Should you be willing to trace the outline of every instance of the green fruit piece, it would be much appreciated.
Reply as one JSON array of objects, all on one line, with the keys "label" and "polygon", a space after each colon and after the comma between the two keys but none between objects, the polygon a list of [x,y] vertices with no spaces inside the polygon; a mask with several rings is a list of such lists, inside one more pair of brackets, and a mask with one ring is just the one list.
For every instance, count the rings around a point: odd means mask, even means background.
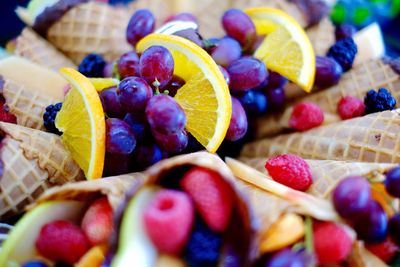
[{"label": "green fruit piece", "polygon": [[17,223],[10,233],[7,239],[3,244],[0,254],[0,266],[9,266],[16,263],[21,264],[25,263],[37,257],[35,243],[42,227],[48,223],[57,220],[69,220],[73,222],[79,223],[86,206],[84,202],[72,201],[50,201],[42,204],[25,214]]},{"label": "green fruit piece", "polygon": [[27,6],[27,8],[28,12],[31,17],[32,20],[35,21],[36,17],[43,12],[45,8],[50,7],[57,3],[60,0],[31,0]]},{"label": "green fruit piece", "polygon": [[156,187],[147,187],[140,190],[129,202],[125,210],[125,214],[123,216],[119,236],[118,250],[114,258],[111,267],[127,267],[131,266],[152,267],[156,264],[158,255],[156,249],[147,235],[144,226],[142,218],[144,210],[148,203],[159,189]]}]

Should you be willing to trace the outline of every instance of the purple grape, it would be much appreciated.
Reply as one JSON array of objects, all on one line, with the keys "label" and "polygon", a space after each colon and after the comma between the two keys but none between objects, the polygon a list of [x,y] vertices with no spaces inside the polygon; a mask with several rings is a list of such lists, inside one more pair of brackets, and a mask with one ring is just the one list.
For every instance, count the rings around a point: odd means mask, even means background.
[{"label": "purple grape", "polygon": [[175,15],[171,16],[166,19],[165,23],[173,21],[182,21],[193,22],[197,24],[198,24],[198,22],[197,18],[193,14],[185,12],[181,13],[179,13]]},{"label": "purple grape", "polygon": [[387,192],[394,197],[399,198],[400,198],[400,166],[399,166],[392,169],[386,174],[385,187]]},{"label": "purple grape", "polygon": [[179,36],[188,40],[191,41],[199,46],[199,47],[204,48],[204,44],[202,36],[195,30],[191,28],[187,29],[175,32],[173,35]]},{"label": "purple grape", "polygon": [[388,228],[388,219],[387,215],[384,210],[378,202],[372,200],[368,208],[362,214],[357,216],[358,217],[353,217],[354,227],[358,235],[358,238],[365,241],[369,243],[378,243],[383,241],[386,239]]},{"label": "purple grape", "polygon": [[239,101],[234,97],[232,97],[232,115],[227,133],[225,137],[226,140],[232,141],[236,141],[240,139],[245,135],[247,131],[248,125],[247,117],[244,109]]},{"label": "purple grape", "polygon": [[163,154],[161,150],[156,144],[152,143],[146,143],[146,142],[138,145],[135,150],[133,154],[133,163],[135,167],[135,171],[142,171],[148,167],[162,160],[163,158]]},{"label": "purple grape", "polygon": [[115,118],[122,118],[125,114],[124,110],[123,110],[119,100],[119,98],[116,87],[114,87],[104,90],[100,93],[100,97],[104,110],[108,117]]},{"label": "purple grape", "polygon": [[114,62],[110,62],[106,64],[103,70],[103,77],[108,78],[109,78],[113,77],[114,73],[113,74],[114,68]]},{"label": "purple grape", "polygon": [[337,26],[335,29],[335,33],[336,41],[338,41],[347,38],[352,38],[355,33],[356,33],[357,29],[353,25],[349,24],[344,24]]},{"label": "purple grape", "polygon": [[245,51],[252,48],[254,43],[256,40],[256,31],[255,26],[249,16],[242,11],[237,9],[230,9],[224,13],[222,20],[222,24],[225,31],[229,36],[237,40]]},{"label": "purple grape", "polygon": [[129,125],[122,120],[114,118],[110,118],[106,120],[106,152],[114,154],[120,154],[127,155],[132,153],[136,146],[136,139],[134,133],[129,126]]},{"label": "purple grape", "polygon": [[212,57],[216,63],[224,67],[228,66],[233,62],[239,59],[240,58],[242,53],[240,44],[234,39],[229,37],[224,37],[217,42],[216,46],[212,49],[211,54]]},{"label": "purple grape", "polygon": [[389,229],[390,235],[394,240],[397,244],[400,244],[400,213],[397,213],[390,219],[389,224]]},{"label": "purple grape", "polygon": [[187,146],[188,142],[188,136],[185,130],[174,134],[164,135],[153,131],[153,135],[159,147],[164,151],[168,153],[174,154],[182,152]]},{"label": "purple grape", "polygon": [[219,68],[221,71],[228,86],[230,85],[230,78],[229,74],[225,68],[221,66],[219,66]]},{"label": "purple grape", "polygon": [[146,117],[152,131],[155,132],[166,135],[174,134],[182,131],[186,125],[186,116],[183,110],[175,100],[171,97],[162,93],[151,98],[146,107]]},{"label": "purple grape", "polygon": [[[174,61],[172,55],[169,50],[164,47],[160,46],[151,46],[143,52],[140,58],[139,64],[140,74],[142,78],[146,80],[148,84],[158,87],[162,88],[172,79],[174,68]],[[156,80],[160,84],[158,85],[155,84]]]},{"label": "purple grape", "polygon": [[316,72],[314,85],[319,88],[327,88],[332,86],[338,83],[341,77],[343,72],[342,68],[334,59],[326,57],[317,56],[316,59]]},{"label": "purple grape", "polygon": [[278,88],[270,89],[266,91],[266,95],[267,97],[269,106],[271,111],[276,111],[280,110],[285,106],[286,98],[285,92],[283,88],[279,87]]},{"label": "purple grape", "polygon": [[266,83],[265,89],[269,90],[272,89],[279,88],[283,88],[287,85],[288,81],[289,80],[285,77],[276,72],[270,71],[268,73],[267,85]]},{"label": "purple grape", "polygon": [[129,173],[130,171],[131,161],[131,157],[130,155],[126,155],[116,154],[106,153],[104,164],[104,167],[103,176],[107,177],[110,176],[114,176]]},{"label": "purple grape", "polygon": [[184,154],[191,153],[203,150],[204,148],[196,139],[194,136],[189,133],[188,136],[188,142],[187,146],[183,152]]},{"label": "purple grape", "polygon": [[125,115],[124,120],[130,127],[134,133],[137,141],[139,142],[145,139],[147,132],[149,131],[147,123],[144,114],[137,114],[129,113]]},{"label": "purple grape", "polygon": [[135,51],[132,51],[125,53],[121,56],[117,62],[117,66],[118,72],[121,78],[121,79],[132,76],[138,76],[140,75],[139,68],[139,57]]},{"label": "purple grape", "polygon": [[178,91],[185,83],[185,81],[179,77],[177,76],[173,76],[170,82],[163,88],[164,92],[164,94],[167,89],[168,91],[168,95],[172,97],[174,97]]},{"label": "purple grape", "polygon": [[340,181],[334,190],[333,195],[333,203],[339,215],[346,219],[350,219],[354,218],[358,216],[368,209],[371,203],[372,199],[371,193],[370,186],[368,182],[365,178],[357,176],[350,176]]},{"label": "purple grape", "polygon": [[154,31],[155,25],[155,19],[153,15],[149,10],[145,9],[141,9],[136,11],[130,19],[130,20],[127,27],[126,33],[127,41],[133,46],[144,37]]},{"label": "purple grape", "polygon": [[302,255],[298,252],[296,252],[290,249],[284,249],[276,253],[268,260],[264,266],[265,267],[304,267],[309,266]]},{"label": "purple grape", "polygon": [[248,117],[253,116],[257,117],[263,114],[267,111],[268,105],[267,99],[266,95],[259,91],[253,90],[249,90],[242,93],[238,97],[238,99],[242,105]]},{"label": "purple grape", "polygon": [[257,87],[263,83],[267,79],[268,75],[267,68],[266,70],[265,64],[257,59],[250,57],[246,57],[237,60],[230,64],[227,70],[230,76],[231,81],[230,88],[234,91],[246,90]]},{"label": "purple grape", "polygon": [[118,89],[119,99],[122,106],[125,112],[130,113],[138,113],[143,112],[149,99],[153,96],[152,88],[148,85],[146,81],[140,78],[136,77],[129,77],[122,80],[119,85]]}]

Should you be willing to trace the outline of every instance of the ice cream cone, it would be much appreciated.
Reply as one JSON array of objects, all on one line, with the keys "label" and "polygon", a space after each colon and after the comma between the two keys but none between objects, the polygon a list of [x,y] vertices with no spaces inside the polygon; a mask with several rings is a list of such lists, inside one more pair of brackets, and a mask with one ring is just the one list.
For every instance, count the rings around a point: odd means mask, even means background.
[{"label": "ice cream cone", "polygon": [[102,54],[106,60],[113,60],[119,57],[123,53],[131,50],[133,48],[126,42],[126,29],[130,16],[128,9],[114,8],[106,4],[97,2],[91,2],[75,6],[66,13],[55,23],[48,29],[46,39],[71,59],[75,64],[79,64],[86,55],[92,53]]},{"label": "ice cream cone", "polygon": [[27,59],[31,61],[56,71],[63,67],[67,67],[76,68],[76,66],[73,62],[44,39],[37,34],[30,28],[25,28],[17,39],[16,42],[16,47],[14,53],[16,55]]},{"label": "ice cream cone", "polygon": [[[332,191],[336,186],[339,181],[348,176],[362,176],[371,178],[383,175],[387,171],[396,166],[396,164],[378,163],[354,162],[327,160],[306,160],[310,167],[313,179],[313,184],[307,192],[319,198],[329,198]],[[269,176],[265,166],[267,158],[241,158],[240,160],[248,165]]]},{"label": "ice cream cone", "polygon": [[4,123],[0,123],[0,129],[3,137],[0,152],[1,161],[3,165],[3,171],[0,183],[1,192],[0,195],[0,218],[3,219],[23,212],[25,207],[31,203],[50,187],[84,179],[83,173],[62,144],[59,136],[40,131],[27,128],[12,124]]},{"label": "ice cream cone", "polygon": [[319,23],[312,27],[307,30],[307,34],[314,48],[315,53],[316,55],[325,56],[329,49],[335,42],[335,27],[329,18],[325,18]]},{"label": "ice cream cone", "polygon": [[[326,119],[324,125],[341,120],[337,112],[337,104],[343,96],[354,96],[363,99],[368,91],[372,89],[377,90],[380,88],[386,88],[398,100],[400,96],[400,77],[390,66],[386,64],[380,59],[366,62],[354,68],[349,72],[343,75],[340,81],[337,85],[323,91],[317,92],[299,99],[294,103],[301,102],[312,102],[318,105],[323,110]],[[257,138],[274,135],[282,131],[287,127],[289,118],[293,105],[289,105],[280,115],[267,115],[259,119],[255,123],[255,134]]]},{"label": "ice cream cone", "polygon": [[292,153],[307,159],[320,159],[388,163],[396,163],[400,162],[400,149],[399,151],[400,139],[398,133],[400,129],[400,119],[399,110],[385,111],[332,124],[318,127],[308,131],[289,134],[257,141],[245,145],[241,153],[242,157],[268,157],[288,153]]}]

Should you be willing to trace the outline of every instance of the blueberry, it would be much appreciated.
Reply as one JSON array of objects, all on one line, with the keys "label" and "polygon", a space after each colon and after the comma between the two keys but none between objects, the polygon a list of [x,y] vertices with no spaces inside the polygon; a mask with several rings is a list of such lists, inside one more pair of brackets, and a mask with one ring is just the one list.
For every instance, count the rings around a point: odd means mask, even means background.
[{"label": "blueberry", "polygon": [[23,267],[46,267],[48,266],[44,263],[40,261],[36,260],[35,261],[31,261],[26,263],[21,266]]},{"label": "blueberry", "polygon": [[102,56],[97,54],[89,54],[82,60],[78,68],[79,72],[88,77],[103,77],[103,71],[105,67],[106,63]]},{"label": "blueberry", "polygon": [[373,90],[369,91],[364,99],[364,103],[366,107],[366,114],[370,114],[372,113],[379,112],[387,110],[391,110],[395,108],[396,104],[396,100],[395,99],[388,90],[384,88],[380,88],[377,92]]},{"label": "blueberry", "polygon": [[61,110],[62,104],[63,103],[58,103],[54,105],[50,105],[47,107],[43,116],[44,125],[48,132],[54,133],[59,135],[63,134],[56,128],[55,124],[55,120],[57,113]]},{"label": "blueberry", "polygon": [[332,58],[337,61],[342,68],[344,72],[345,72],[351,69],[357,53],[358,51],[357,46],[353,39],[351,38],[346,38],[336,42],[329,50],[327,56]]}]

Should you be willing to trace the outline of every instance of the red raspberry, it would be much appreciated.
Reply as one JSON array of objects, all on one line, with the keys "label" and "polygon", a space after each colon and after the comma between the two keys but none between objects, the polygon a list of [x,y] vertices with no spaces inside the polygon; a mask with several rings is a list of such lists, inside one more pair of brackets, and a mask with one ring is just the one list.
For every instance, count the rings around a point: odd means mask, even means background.
[{"label": "red raspberry", "polygon": [[278,182],[294,189],[302,191],[307,191],[313,182],[310,168],[307,162],[303,159],[295,155],[289,154],[282,155],[271,158],[266,162],[265,167],[268,172],[273,179]]},{"label": "red raspberry", "polygon": [[365,106],[364,102],[356,97],[352,96],[344,96],[346,97],[342,97],[338,103],[337,110],[340,116],[343,120],[349,119],[361,116],[365,114]]},{"label": "red raspberry", "polygon": [[315,222],[313,226],[313,231],[314,247],[317,258],[320,264],[338,263],[342,261],[350,254],[352,247],[353,241],[344,229],[340,226],[334,223],[330,222]]},{"label": "red raspberry", "polygon": [[87,210],[83,218],[81,226],[84,232],[90,243],[94,246],[107,242],[112,232],[113,228],[113,214],[112,209],[106,197],[103,197],[93,202]]},{"label": "red raspberry", "polygon": [[211,170],[200,167],[196,167],[188,171],[181,180],[180,184],[184,191],[188,193],[193,198],[195,206],[208,227],[215,232],[221,232],[225,231],[230,221],[233,208],[233,193],[229,184],[223,180],[219,174]]},{"label": "red raspberry", "polygon": [[79,261],[79,260],[89,249],[89,243],[82,230],[76,225],[69,221],[62,220],[58,220],[47,224],[42,227],[38,237],[36,240],[36,248],[41,255],[53,261],[59,261],[67,263],[71,265]]},{"label": "red raspberry", "polygon": [[180,253],[188,241],[194,220],[194,209],[193,204],[190,198],[186,193],[178,191],[165,189],[158,192],[150,202],[144,213],[143,218],[146,231],[149,237],[160,252],[171,254],[176,254]]},{"label": "red raspberry", "polygon": [[308,102],[303,102],[295,105],[292,112],[291,116],[289,120],[289,125],[290,127],[300,131],[305,131],[313,128],[318,126],[322,124],[324,120],[324,114],[320,107],[314,103]]},{"label": "red raspberry", "polygon": [[1,122],[5,122],[10,123],[17,124],[17,120],[15,116],[15,115],[12,114],[7,112],[0,112],[0,120]]},{"label": "red raspberry", "polygon": [[375,244],[366,244],[366,248],[382,260],[387,263],[389,263],[394,257],[399,249],[399,247],[389,238],[388,238],[383,242]]}]

